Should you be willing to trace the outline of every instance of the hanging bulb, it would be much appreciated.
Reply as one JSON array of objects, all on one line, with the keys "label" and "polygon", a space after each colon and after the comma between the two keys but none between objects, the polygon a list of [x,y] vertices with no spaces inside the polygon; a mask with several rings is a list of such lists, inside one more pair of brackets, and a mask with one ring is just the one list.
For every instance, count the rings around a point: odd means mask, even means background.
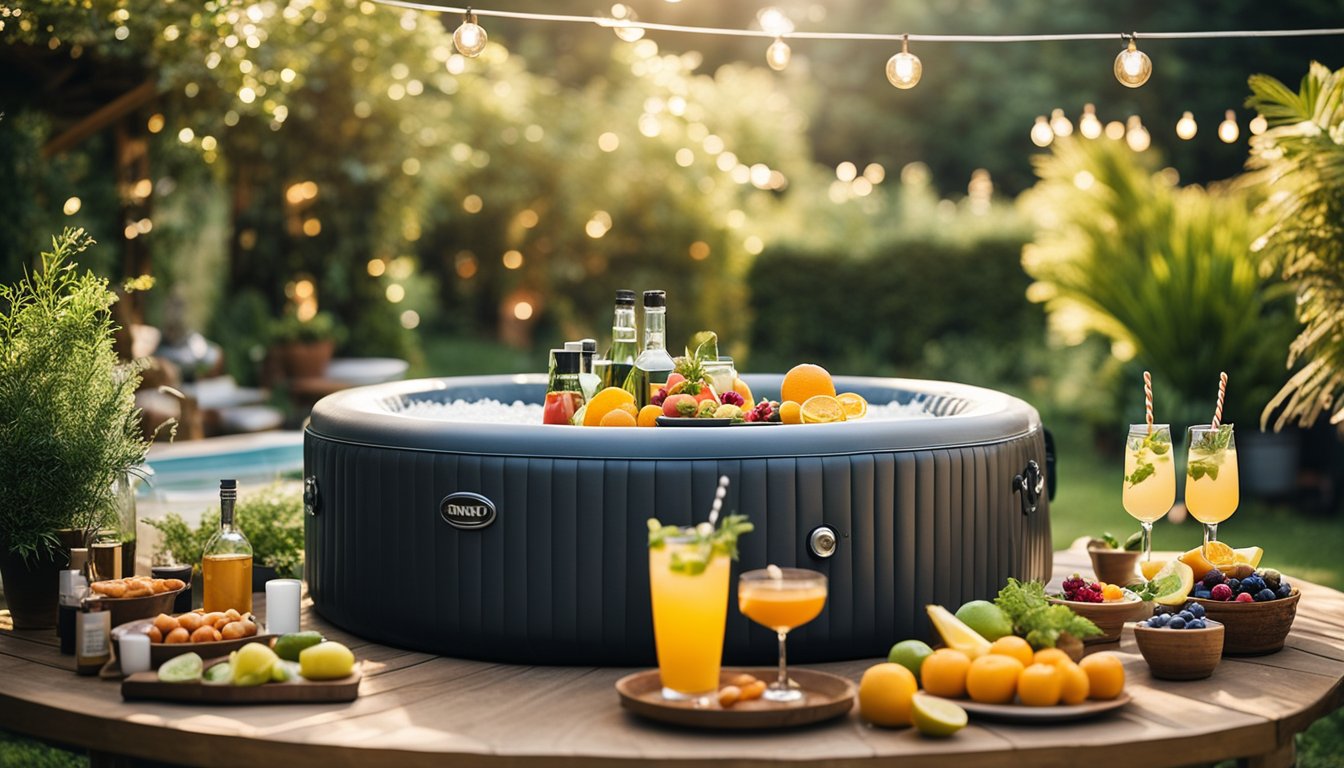
[{"label": "hanging bulb", "polygon": [[1137,88],[1147,82],[1152,72],[1152,63],[1150,58],[1136,47],[1136,34],[1124,35],[1128,46],[1117,55],[1114,64],[1114,74],[1120,83],[1131,88]]},{"label": "hanging bulb", "polygon": [[1037,146],[1043,148],[1049,146],[1053,141],[1055,134],[1045,116],[1038,116],[1030,132],[1031,141]]},{"label": "hanging bulb", "polygon": [[1236,121],[1236,116],[1234,111],[1230,109],[1226,111],[1224,121],[1219,125],[1218,132],[1219,138],[1225,143],[1230,144],[1236,142],[1239,136],[1239,128]]},{"label": "hanging bulb", "polygon": [[1049,123],[1053,133],[1057,136],[1064,137],[1073,134],[1073,124],[1065,115],[1063,109],[1054,109]]},{"label": "hanging bulb", "polygon": [[1256,115],[1249,123],[1249,129],[1252,135],[1262,135],[1268,128],[1267,119],[1262,115]]},{"label": "hanging bulb", "polygon": [[917,85],[922,75],[922,63],[918,57],[908,52],[908,34],[903,39],[901,52],[892,56],[886,64],[886,74],[890,83],[898,89],[909,89]]},{"label": "hanging bulb", "polygon": [[638,21],[638,16],[630,6],[621,3],[617,3],[611,6],[610,14],[606,16],[598,23],[602,26],[611,27],[618,38],[627,42],[635,42],[643,38],[645,34],[645,28],[638,26],[631,26]]},{"label": "hanging bulb", "polygon": [[770,68],[776,71],[781,71],[785,69],[789,63],[791,58],[791,47],[781,38],[776,38],[767,49],[766,54],[766,61]]},{"label": "hanging bulb", "polygon": [[1085,105],[1083,114],[1080,118],[1079,123],[1079,131],[1086,138],[1091,139],[1095,139],[1102,135],[1103,127],[1101,121],[1097,118],[1094,105],[1089,103]]},{"label": "hanging bulb", "polygon": [[486,46],[487,40],[487,35],[484,29],[476,23],[476,17],[469,7],[464,15],[463,23],[455,30],[453,36],[454,44],[459,53],[467,57],[473,58],[479,56]]},{"label": "hanging bulb", "polygon": [[1149,133],[1142,124],[1140,118],[1136,115],[1129,117],[1125,138],[1128,145],[1133,152],[1142,152],[1149,148],[1151,141],[1151,137]]},{"label": "hanging bulb", "polygon": [[795,27],[793,22],[783,10],[773,6],[768,6],[758,11],[757,16],[758,23],[763,31],[778,38],[793,32]]},{"label": "hanging bulb", "polygon": [[1190,140],[1197,134],[1197,124],[1190,111],[1185,111],[1176,124],[1176,132],[1179,138],[1183,140]]}]

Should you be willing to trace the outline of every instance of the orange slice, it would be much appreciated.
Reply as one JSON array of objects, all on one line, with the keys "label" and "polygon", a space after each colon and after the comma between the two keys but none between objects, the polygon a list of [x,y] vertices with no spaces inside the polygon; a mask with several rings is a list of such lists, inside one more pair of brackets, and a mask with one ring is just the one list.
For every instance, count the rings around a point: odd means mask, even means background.
[{"label": "orange slice", "polygon": [[846,414],[842,405],[835,397],[827,395],[817,395],[807,399],[800,407],[800,414],[802,423],[826,423],[846,421]]},{"label": "orange slice", "polygon": [[837,395],[836,398],[840,403],[845,412],[847,420],[851,420],[861,418],[866,415],[868,404],[866,400],[861,396],[855,393],[848,392]]},{"label": "orange slice", "polygon": [[1233,549],[1222,541],[1210,541],[1203,549],[1204,558],[1215,567],[1223,568],[1225,566],[1230,566],[1236,564],[1236,555]]}]

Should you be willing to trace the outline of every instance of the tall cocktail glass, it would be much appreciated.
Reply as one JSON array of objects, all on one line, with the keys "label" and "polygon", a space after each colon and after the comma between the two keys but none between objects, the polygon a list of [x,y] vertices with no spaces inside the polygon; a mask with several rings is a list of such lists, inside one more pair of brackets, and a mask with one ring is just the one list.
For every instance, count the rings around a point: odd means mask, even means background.
[{"label": "tall cocktail glass", "polygon": [[1223,424],[1216,428],[1209,425],[1190,426],[1187,433],[1188,457],[1185,496],[1186,505],[1191,515],[1204,525],[1203,556],[1215,565],[1222,565],[1224,558],[1213,556],[1210,550],[1210,542],[1217,541],[1217,526],[1235,512],[1239,503],[1239,473],[1233,428],[1233,424]]},{"label": "tall cocktail glass", "polygon": [[651,597],[655,639],[663,697],[672,700],[708,700],[718,691],[729,592],[730,556],[724,552],[716,552],[709,542],[688,537],[669,537],[649,550]]},{"label": "tall cocktail glass", "polygon": [[1175,473],[1170,426],[1165,424],[1144,424],[1130,424],[1127,437],[1122,492],[1122,504],[1127,513],[1142,524],[1142,561],[1151,561],[1151,540],[1153,523],[1167,514],[1175,502]]},{"label": "tall cocktail glass", "polygon": [[823,608],[827,597],[827,578],[819,572],[803,569],[771,567],[766,569],[749,571],[741,575],[738,586],[739,610],[750,619],[777,632],[779,648],[779,663],[777,680],[769,686],[763,695],[765,699],[778,702],[794,702],[804,699],[802,691],[792,686],[788,680],[786,662],[786,640],[789,631],[816,618]]}]

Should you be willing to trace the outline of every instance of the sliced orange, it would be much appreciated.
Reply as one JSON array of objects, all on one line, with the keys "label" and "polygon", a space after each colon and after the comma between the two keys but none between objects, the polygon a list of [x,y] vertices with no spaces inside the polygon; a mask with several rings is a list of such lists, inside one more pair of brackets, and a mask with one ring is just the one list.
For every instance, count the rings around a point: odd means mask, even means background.
[{"label": "sliced orange", "polygon": [[866,400],[861,396],[855,393],[848,392],[837,395],[836,398],[840,403],[845,412],[847,419],[850,420],[861,418],[866,415],[868,404]]},{"label": "sliced orange", "polygon": [[1233,549],[1225,543],[1216,540],[1208,542],[1203,549],[1203,553],[1206,560],[1216,567],[1223,568],[1221,567],[1234,565],[1236,561],[1236,555]]},{"label": "sliced orange", "polygon": [[1151,581],[1159,571],[1161,571],[1168,561],[1155,559],[1153,560],[1141,561],[1139,565],[1141,574],[1145,580]]},{"label": "sliced orange", "polygon": [[598,392],[586,405],[583,426],[598,426],[606,415],[626,403],[634,404],[634,395],[620,387],[608,387]]},{"label": "sliced orange", "polygon": [[807,399],[800,407],[800,414],[802,423],[826,423],[846,421],[846,414],[844,408],[835,397],[828,395],[817,395]]},{"label": "sliced orange", "polygon": [[785,424],[801,424],[802,422],[800,411],[801,407],[799,403],[789,400],[785,400],[780,405],[780,412],[781,422]]}]

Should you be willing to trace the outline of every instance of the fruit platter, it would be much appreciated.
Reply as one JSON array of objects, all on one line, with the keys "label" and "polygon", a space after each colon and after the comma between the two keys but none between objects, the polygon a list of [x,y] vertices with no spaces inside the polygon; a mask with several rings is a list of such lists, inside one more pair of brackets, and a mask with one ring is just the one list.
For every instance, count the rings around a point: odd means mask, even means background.
[{"label": "fruit platter", "polygon": [[235,610],[210,613],[198,610],[176,615],[162,613],[155,617],[128,622],[112,628],[112,640],[119,645],[120,639],[130,633],[146,634],[150,640],[151,663],[160,664],[175,656],[190,652],[209,658],[225,655],[254,640],[270,640],[273,636],[265,633],[265,629],[252,614],[244,616]]}]

